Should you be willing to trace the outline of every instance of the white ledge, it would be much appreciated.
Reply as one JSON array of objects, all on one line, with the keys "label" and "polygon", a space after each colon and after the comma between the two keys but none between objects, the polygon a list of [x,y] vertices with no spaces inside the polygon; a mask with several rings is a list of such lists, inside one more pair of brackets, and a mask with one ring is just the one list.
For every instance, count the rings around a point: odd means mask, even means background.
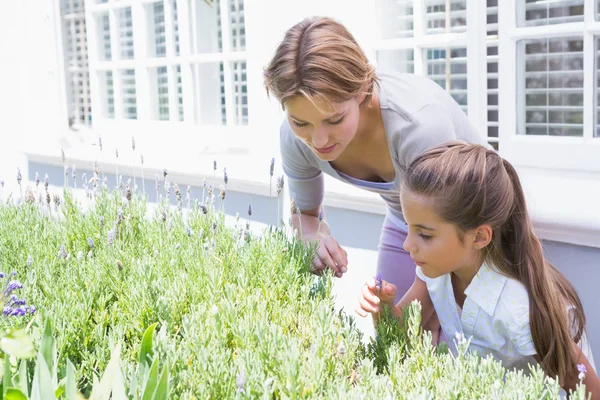
[{"label": "white ledge", "polygon": [[[572,172],[526,168],[517,168],[526,194],[529,209],[536,233],[541,239],[585,246],[600,248],[600,173]],[[161,181],[163,168],[168,168],[169,180],[180,185],[201,186],[204,179],[218,188],[223,182],[223,167],[227,167],[229,182],[227,186],[229,190],[264,196],[276,197],[275,182],[281,171],[277,168],[270,187],[269,166],[270,156],[257,163],[257,155],[237,149],[233,151],[221,144],[205,147],[195,150],[179,145],[180,141],[176,140],[161,144],[160,151],[154,146],[144,164],[145,179],[152,179],[158,173]],[[117,160],[113,150],[104,149],[103,154],[88,142],[81,140],[67,140],[63,137],[60,141],[50,139],[43,143],[29,143],[21,146],[21,151],[32,161],[62,167],[60,148],[66,146],[67,164],[90,170],[95,160],[99,160],[105,172],[114,173],[117,166],[120,174],[132,175],[133,170],[132,163],[135,158],[136,171],[140,171],[139,152],[134,154],[131,148],[121,151]],[[378,195],[345,184],[330,177],[326,177],[325,207],[336,207],[381,215],[385,215],[385,204]],[[212,169],[213,158],[217,160],[218,166],[216,173]]]}]

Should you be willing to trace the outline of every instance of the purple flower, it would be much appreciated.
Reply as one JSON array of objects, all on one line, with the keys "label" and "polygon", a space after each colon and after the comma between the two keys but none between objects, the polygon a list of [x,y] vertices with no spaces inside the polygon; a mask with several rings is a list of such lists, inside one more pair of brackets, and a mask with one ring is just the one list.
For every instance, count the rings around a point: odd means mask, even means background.
[{"label": "purple flower", "polygon": [[20,168],[17,168],[17,181],[20,186],[22,180],[22,176]]},{"label": "purple flower", "polygon": [[[27,265],[29,268],[32,264],[33,263],[33,259],[31,255],[29,255],[27,259]],[[3,277],[2,275],[0,278]]]},{"label": "purple flower", "polygon": [[270,164],[270,168],[269,172],[271,177],[272,177],[274,173],[275,159],[276,158],[272,158]]},{"label": "purple flower", "polygon": [[64,245],[61,245],[60,250],[58,254],[59,257],[64,259],[68,258],[66,257],[68,256]]},{"label": "purple flower", "polygon": [[581,382],[585,378],[587,371],[586,366],[583,364],[578,364],[577,367],[577,369],[579,373],[578,377]]},{"label": "purple flower", "polygon": [[6,275],[2,272],[0,272],[0,279],[3,279],[5,276]]},{"label": "purple flower", "polygon": [[34,314],[36,311],[37,310],[35,306],[31,305],[29,310],[30,314]]},{"label": "purple flower", "polygon": [[12,308],[8,306],[5,306],[3,310],[3,314],[7,316],[12,314]]},{"label": "purple flower", "polygon": [[13,280],[9,282],[4,292],[4,296],[7,297],[15,290],[17,289],[21,289],[23,287],[21,283],[20,282],[16,280]]},{"label": "purple flower", "polygon": [[108,232],[108,238],[107,236],[108,244],[111,245],[112,245],[114,241],[115,237],[115,231],[116,230],[112,229]]},{"label": "purple flower", "polygon": [[381,289],[382,285],[382,275],[381,273],[377,273],[376,278],[376,287],[379,289]]},{"label": "purple flower", "polygon": [[92,238],[88,238],[87,241],[87,243],[90,249],[94,249],[94,243]]},{"label": "purple flower", "polygon": [[250,203],[248,206],[248,216],[251,216],[252,214],[252,207]]},{"label": "purple flower", "polygon": [[277,178],[277,185],[276,183],[277,192],[278,196],[279,196],[283,189],[284,185],[284,176],[282,175]]},{"label": "purple flower", "polygon": [[227,172],[225,167],[224,170],[224,182],[226,186],[228,183],[228,177]]}]

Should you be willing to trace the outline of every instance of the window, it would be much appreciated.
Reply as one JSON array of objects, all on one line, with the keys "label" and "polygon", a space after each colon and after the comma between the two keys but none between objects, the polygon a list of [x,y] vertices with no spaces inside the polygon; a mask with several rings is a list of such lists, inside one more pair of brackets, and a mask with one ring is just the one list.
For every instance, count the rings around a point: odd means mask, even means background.
[{"label": "window", "polygon": [[491,0],[470,2],[455,0],[378,0],[378,31],[375,52],[378,65],[386,69],[428,76],[446,90],[457,102],[488,141],[515,165],[580,170],[600,170],[600,0]]},{"label": "window", "polygon": [[[376,62],[382,68],[404,73],[411,73],[427,76],[441,86],[452,96],[478,129],[485,136],[487,132],[489,142],[497,147],[498,139],[498,78],[497,35],[497,2],[488,1],[488,7],[482,2],[472,2],[474,6],[468,9],[466,0],[379,0],[377,13],[378,39],[375,46]],[[484,20],[487,16],[488,24],[475,23],[468,25],[468,20],[479,21]],[[486,73],[486,56],[488,69]]]},{"label": "window", "polygon": [[83,0],[61,0],[60,4],[62,33],[64,54],[65,78],[67,96],[69,125],[79,124],[84,125],[91,124],[92,119],[91,110],[90,85],[88,63],[88,52],[86,40],[86,31],[84,7]]},{"label": "window", "polygon": [[92,0],[88,12],[91,73],[92,95],[101,106],[93,111],[95,117],[103,122],[127,120],[185,122],[201,125],[243,126],[248,124],[248,97],[245,12],[243,0],[141,0],[111,2]]},{"label": "window", "polygon": [[598,137],[598,114],[597,45],[600,25],[597,21],[596,1],[574,0],[543,1],[539,0],[511,0],[500,4],[499,57],[503,64],[500,73],[501,84],[499,106],[502,111],[502,122],[499,133],[502,154],[515,164],[551,168],[600,171],[600,141]]}]

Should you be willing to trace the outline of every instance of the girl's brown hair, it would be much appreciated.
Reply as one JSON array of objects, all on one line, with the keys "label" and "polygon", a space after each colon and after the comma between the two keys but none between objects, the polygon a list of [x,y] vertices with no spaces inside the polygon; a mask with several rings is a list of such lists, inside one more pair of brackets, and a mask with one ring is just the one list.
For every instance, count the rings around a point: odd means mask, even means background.
[{"label": "girl's brown hair", "polygon": [[329,105],[333,102],[344,102],[364,93],[369,99],[377,82],[375,70],[369,63],[367,57],[350,32],[339,22],[327,17],[311,17],[301,21],[287,31],[283,40],[277,48],[273,57],[264,71],[264,83],[268,94],[271,94],[279,100],[283,109],[288,100],[301,94],[314,104],[319,99]]},{"label": "girl's brown hair", "polygon": [[[495,152],[482,146],[460,142],[450,142],[425,152],[412,163],[408,169],[403,184],[403,189],[432,198],[438,215],[444,220],[456,226],[462,241],[463,233],[485,224],[491,225],[493,232],[492,240],[485,250],[485,261],[505,275],[522,283],[528,291],[530,327],[536,352],[541,359],[542,367],[550,377],[557,377],[562,382],[576,374],[576,363],[579,355],[570,342],[579,343],[586,323],[586,319],[580,299],[570,282],[544,258],[541,244],[534,232],[527,210],[524,193],[517,173],[510,163],[502,158]],[[571,323],[567,309],[571,305],[574,317]]]}]

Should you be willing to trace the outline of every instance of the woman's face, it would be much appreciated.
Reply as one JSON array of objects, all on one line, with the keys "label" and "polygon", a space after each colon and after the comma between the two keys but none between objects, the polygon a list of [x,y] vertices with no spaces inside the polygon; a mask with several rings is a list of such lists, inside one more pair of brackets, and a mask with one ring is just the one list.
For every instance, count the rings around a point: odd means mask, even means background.
[{"label": "woman's face", "polygon": [[363,96],[339,103],[333,103],[331,108],[325,101],[318,101],[314,104],[303,96],[298,95],[289,100],[285,106],[290,126],[295,135],[299,138],[321,159],[325,161],[334,161],[344,150],[353,139],[358,129],[360,113],[360,103],[364,100]]}]

